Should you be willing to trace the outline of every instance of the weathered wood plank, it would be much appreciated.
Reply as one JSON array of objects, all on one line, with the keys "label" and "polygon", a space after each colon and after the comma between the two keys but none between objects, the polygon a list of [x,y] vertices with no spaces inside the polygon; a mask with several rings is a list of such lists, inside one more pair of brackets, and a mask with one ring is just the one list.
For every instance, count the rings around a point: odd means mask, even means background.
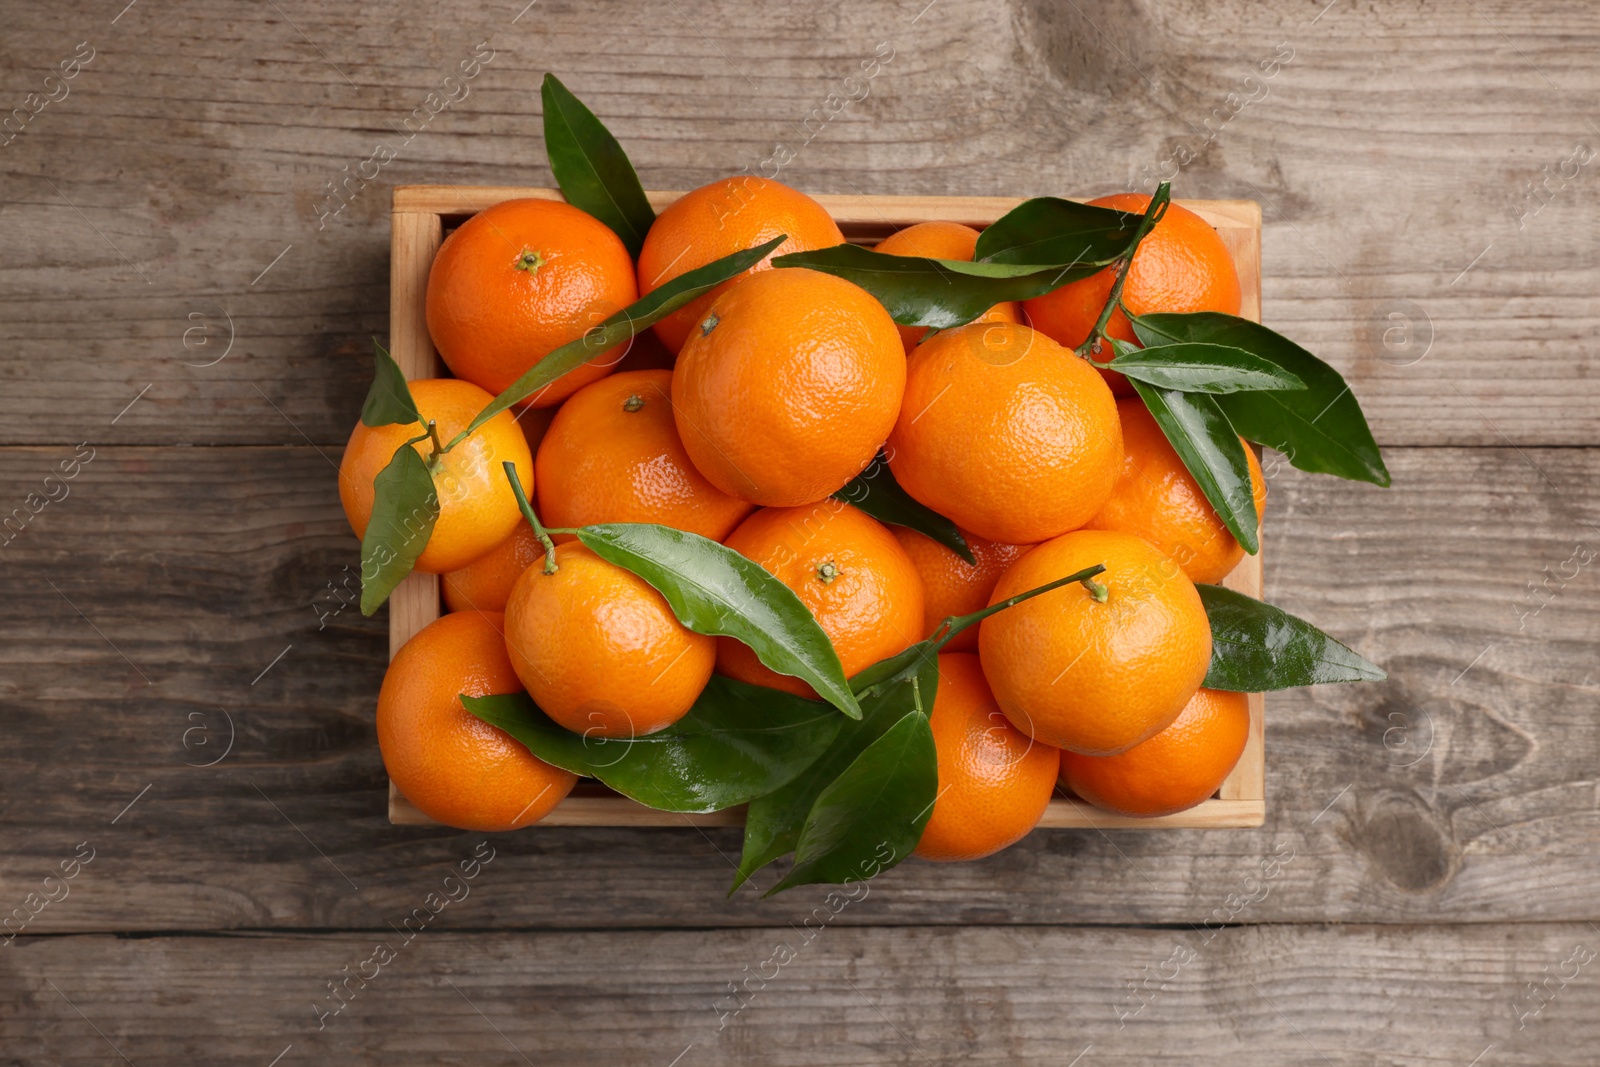
[{"label": "weathered wood plank", "polygon": [[[1269,823],[1260,831],[1042,831],[1000,856],[972,865],[904,864],[842,923],[1195,922],[1214,915],[1280,849],[1295,853],[1251,916],[1262,921],[1485,921],[1593,918],[1600,674],[1592,658],[1600,616],[1595,560],[1600,449],[1395,449],[1389,492],[1269,464],[1267,596],[1318,623],[1391,671],[1389,683],[1274,694],[1266,733]],[[409,907],[419,877],[443,870],[478,838],[442,829],[389,827],[371,715],[388,647],[383,619],[362,620],[354,605],[357,546],[337,506],[333,454],[306,448],[102,449],[0,552],[0,715],[8,725],[0,756],[1,915],[84,840],[100,851],[67,900],[39,913],[30,932],[368,925],[372,908]],[[737,832],[684,830],[535,829],[495,839],[509,876],[481,889],[483,923],[552,926],[773,924],[805,914],[802,900],[724,899]],[[0,499],[20,503],[71,450],[0,449]]]},{"label": "weathered wood plank", "polygon": [[[598,27],[588,6],[491,2],[249,6],[202,0],[177,10],[138,5],[120,16],[25,7],[9,14],[5,51],[16,103],[85,38],[97,55],[3,150],[0,379],[6,382],[2,443],[65,443],[98,432],[149,386],[105,439],[128,444],[338,444],[353,423],[368,373],[369,336],[385,332],[389,187],[405,183],[544,184],[536,76],[554,69],[613,126],[653,188],[685,188],[742,168],[772,171],[776,144],[796,152],[778,176],[810,191],[844,194],[1094,195],[1177,173],[1179,196],[1259,199],[1265,206],[1266,317],[1346,372],[1385,443],[1476,445],[1588,444],[1600,434],[1600,378],[1590,373],[1600,312],[1600,269],[1591,252],[1597,209],[1574,145],[1587,144],[1600,10],[1457,0],[1404,11],[1292,2],[1133,6],[943,0],[933,9],[878,0],[848,5],[615,4]],[[460,98],[431,117],[424,101],[447,91]],[[372,163],[379,141],[397,149],[393,161]],[[474,61],[476,77],[444,86]]]},{"label": "weathered wood plank", "polygon": [[[99,1064],[127,1061],[218,1065],[316,1062],[603,1065],[981,1063],[991,1064],[1212,1063],[1254,1067],[1402,1064],[1590,1065],[1600,1034],[1600,988],[1593,975],[1599,938],[1588,924],[1481,927],[1235,927],[1212,930],[1093,928],[851,930],[843,921],[870,901],[812,894],[807,924],[740,931],[457,934],[483,915],[474,889],[406,941],[400,924],[440,878],[417,878],[415,901],[377,917],[373,932],[312,936],[115,939],[98,936],[20,939],[0,956],[0,1017],[8,1054],[28,1063]],[[472,884],[514,879],[496,860]]]}]

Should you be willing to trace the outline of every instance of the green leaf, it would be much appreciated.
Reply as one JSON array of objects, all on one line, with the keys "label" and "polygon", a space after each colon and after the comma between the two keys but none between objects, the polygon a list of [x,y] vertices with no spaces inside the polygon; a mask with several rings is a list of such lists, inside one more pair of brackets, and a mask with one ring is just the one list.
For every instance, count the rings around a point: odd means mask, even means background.
[{"label": "green leaf", "polygon": [[861,710],[844,676],[841,662],[827,634],[797,595],[758,564],[739,553],[701,535],[654,524],[618,523],[586,526],[576,530],[578,540],[604,559],[638,575],[661,593],[683,625],[698,633],[732,637],[750,647],[764,665],[779,673],[799,678],[851,718],[861,718]]},{"label": "green leaf", "polygon": [[1255,507],[1246,449],[1213,397],[1202,393],[1188,393],[1160,388],[1135,379],[1130,379],[1149,411],[1228,530],[1251,555],[1259,550],[1258,530],[1259,520]]},{"label": "green leaf", "polygon": [[1128,346],[1110,363],[1110,368],[1132,378],[1163,388],[1195,393],[1224,394],[1245,391],[1305,389],[1305,382],[1272,362],[1235,347],[1201,342],[1181,342],[1140,349]]},{"label": "green leaf", "polygon": [[[937,798],[938,780],[935,743],[927,715],[922,709],[907,712],[861,752],[818,796],[795,845],[795,863],[789,872],[766,896],[800,885],[865,880],[899,863],[916,848]],[[932,691],[921,694],[924,708],[932,709]],[[929,669],[936,686],[937,665]]]},{"label": "green leaf", "polygon": [[1387,676],[1383,670],[1309,623],[1261,601],[1222,587],[1202,584],[1197,586],[1211,625],[1213,640],[1212,659],[1203,685],[1208,688],[1244,692],[1259,692],[1327,683],[1384,680]]},{"label": "green leaf", "polygon": [[[825,752],[783,787],[752,800],[746,814],[742,855],[730,895],[757,871],[795,848],[807,818],[822,791],[848,768],[861,753],[916,705],[913,691],[928,682],[914,671],[900,673],[891,681],[880,685],[871,695],[861,695],[862,719],[846,722]],[[929,654],[923,669],[932,669],[935,685],[937,673],[934,657]],[[931,708],[931,690],[926,705]]]},{"label": "green leaf", "polygon": [[864,711],[860,721],[847,723],[826,753],[781,790],[752,801],[746,819],[743,853],[730,895],[755,872],[796,847],[804,823],[821,791],[850,765],[861,752],[910,710],[930,710],[937,686],[937,654],[950,640],[967,628],[1000,611],[1066,584],[1092,578],[1105,570],[1104,565],[1097,565],[1022,593],[968,615],[946,618],[930,637],[862,671],[850,680]]},{"label": "green leaf", "polygon": [[1307,388],[1295,391],[1271,391],[1230,394],[1217,401],[1236,431],[1249,439],[1281,451],[1295,468],[1388,486],[1391,480],[1357,400],[1340,374],[1318,358],[1276,332],[1249,320],[1217,312],[1180,314],[1156,314],[1134,317],[1131,323],[1141,343],[1150,347],[1175,342],[1207,342],[1239,348],[1273,363],[1299,378]]},{"label": "green leaf", "polygon": [[700,814],[739,805],[784,786],[822,754],[846,721],[824,703],[714,675],[689,712],[668,728],[633,739],[610,739],[574,734],[549,719],[525,692],[476,698],[462,694],[462,704],[475,716],[506,731],[540,759],[580,775],[595,778],[620,793],[653,809]]},{"label": "green leaf", "polygon": [[361,422],[370,427],[423,421],[409,390],[404,374],[385,348],[375,340],[375,358],[374,377],[361,412]]},{"label": "green leaf", "polygon": [[873,294],[885,307],[896,322],[903,325],[950,328],[972,322],[997,303],[1030,299],[1099,270],[1103,264],[1068,266],[1043,265],[1017,266],[902,256],[875,252],[848,243],[822,249],[787,254],[773,260],[774,267],[802,267],[842,277]]},{"label": "green leaf", "polygon": [[912,498],[895,480],[884,455],[880,454],[864,472],[835,493],[834,497],[858,508],[879,521],[912,529],[949,548],[969,564],[977,563],[969,546],[953,522]]},{"label": "green leaf", "polygon": [[448,443],[446,449],[453,447],[498,413],[527,398],[591,359],[641,332],[659,320],[757,263],[786,239],[786,235],[779,235],[764,244],[729,255],[678,276],[586,332],[584,336],[552,350],[515,381]]},{"label": "green leaf", "polygon": [[974,258],[981,262],[1061,266],[1070,265],[1083,269],[1080,278],[1094,273],[1120,256],[1131,242],[1141,220],[1141,213],[1128,213],[1052,197],[1028,199],[987,227],[979,237]]},{"label": "green leaf", "polygon": [[655,216],[631,162],[612,134],[553,74],[546,74],[542,85],[543,121],[546,150],[555,179],[567,201],[607,225],[626,245],[631,256],[637,257]]},{"label": "green leaf", "polygon": [[363,615],[370,616],[385,602],[395,587],[409,574],[428,543],[440,510],[438,497],[426,462],[408,440],[397,449],[390,461],[374,479],[374,497],[371,515],[362,540],[361,559],[362,590],[360,607]]}]

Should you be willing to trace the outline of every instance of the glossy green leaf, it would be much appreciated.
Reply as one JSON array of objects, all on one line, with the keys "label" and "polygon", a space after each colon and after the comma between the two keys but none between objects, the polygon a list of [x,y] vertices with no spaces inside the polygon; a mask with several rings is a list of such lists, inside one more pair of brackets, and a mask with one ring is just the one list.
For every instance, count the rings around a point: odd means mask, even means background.
[{"label": "glossy green leaf", "polygon": [[473,698],[462,694],[462,703],[473,715],[508,732],[540,759],[580,775],[590,777],[653,809],[702,814],[742,804],[785,785],[826,751],[845,720],[826,704],[714,675],[689,712],[668,728],[633,739],[610,739],[571,732],[553,721],[524,693]]},{"label": "glossy green leaf", "polygon": [[590,109],[580,102],[553,74],[546,74],[542,85],[543,123],[546,150],[554,176],[566,200],[608,226],[625,243],[631,256],[637,257],[655,216],[633,166],[618,142]]},{"label": "glossy green leaf", "polygon": [[496,415],[537,392],[570,371],[641,332],[662,318],[759,262],[786,239],[786,235],[779,235],[764,244],[729,255],[678,276],[588,331],[583,336],[548,353],[503,392],[447,444],[451,448]]},{"label": "glossy green leaf", "polygon": [[912,498],[896,481],[884,456],[880,454],[865,471],[833,495],[838,499],[853,505],[879,521],[912,529],[949,548],[970,565],[976,562],[969,546],[953,522]]},{"label": "glossy green leaf", "polygon": [[363,424],[372,427],[391,424],[422,423],[423,419],[416,406],[403,373],[385,348],[374,340],[375,348],[374,377],[363,406],[360,417]]},{"label": "glossy green leaf", "polygon": [[1120,256],[1134,237],[1142,216],[1053,197],[1028,199],[984,229],[976,245],[975,259],[981,262],[1056,266],[1071,265],[1083,271],[1081,277],[1094,273]]},{"label": "glossy green leaf", "polygon": [[[935,743],[926,711],[912,709],[876,738],[817,796],[795,847],[795,865],[767,895],[800,885],[866,880],[904,860],[916,848],[937,798],[938,780]],[[933,692],[921,693],[922,706],[931,710]],[[923,673],[937,682],[937,665]]]},{"label": "glossy green leaf", "polygon": [[937,686],[937,655],[955,636],[993,614],[1061,586],[1096,576],[1106,568],[1099,564],[1022,593],[968,615],[946,618],[931,636],[857,674],[850,681],[864,711],[861,721],[846,723],[826,753],[781,790],[752,801],[746,818],[743,853],[730,895],[755,872],[796,847],[803,826],[818,796],[862,751],[910,710],[930,711]]},{"label": "glossy green leaf", "polygon": [[803,267],[844,278],[875,295],[896,322],[903,325],[950,328],[970,323],[998,302],[1027,300],[1097,271],[1101,265],[1058,266],[1052,265],[1014,266],[894,255],[875,252],[848,243],[827,248],[787,254],[773,260],[774,267]]},{"label": "glossy green leaf", "polygon": [[843,674],[842,665],[829,638],[799,596],[757,564],[734,550],[700,535],[655,524],[619,523],[585,526],[576,531],[580,541],[603,558],[640,576],[663,595],[680,621],[694,632],[731,637],[749,646],[764,665],[781,674],[799,678],[851,718],[861,718],[861,710]]},{"label": "glossy green leaf", "polygon": [[[919,687],[937,683],[937,667],[931,653],[922,664],[923,672],[904,672],[861,697],[862,719],[846,722],[826,751],[783,787],[751,801],[746,814],[743,850],[730,895],[754,873],[795,848],[807,818],[820,794],[870,745],[917,704]],[[931,708],[931,689],[925,704]],[[932,671],[932,682],[925,674]]]},{"label": "glossy green leaf", "polygon": [[408,441],[397,449],[390,461],[374,479],[374,497],[371,515],[362,540],[361,555],[362,590],[360,607],[363,615],[370,616],[385,602],[395,587],[409,574],[428,543],[440,510],[437,494],[426,462]]},{"label": "glossy green leaf", "polygon": [[1360,407],[1342,376],[1321,360],[1275,331],[1237,316],[1206,312],[1185,314],[1154,314],[1134,317],[1131,323],[1141,343],[1150,347],[1177,342],[1205,342],[1239,348],[1271,362],[1300,379],[1306,387],[1300,390],[1235,393],[1219,398],[1218,403],[1237,432],[1249,439],[1283,452],[1295,468],[1388,486],[1391,480]]},{"label": "glossy green leaf", "polygon": [[1246,448],[1212,396],[1165,389],[1134,379],[1130,379],[1149,411],[1228,530],[1251,555],[1259,550],[1258,525]]},{"label": "glossy green leaf", "polygon": [[1208,688],[1244,692],[1260,692],[1327,683],[1385,680],[1385,671],[1309,623],[1261,601],[1222,587],[1202,584],[1197,586],[1211,625],[1213,641],[1212,659],[1203,685]]},{"label": "glossy green leaf", "polygon": [[1109,366],[1126,376],[1158,387],[1194,393],[1223,394],[1245,391],[1305,389],[1305,385],[1299,378],[1272,362],[1235,347],[1201,342],[1181,342],[1140,349],[1118,346],[1119,353]]}]

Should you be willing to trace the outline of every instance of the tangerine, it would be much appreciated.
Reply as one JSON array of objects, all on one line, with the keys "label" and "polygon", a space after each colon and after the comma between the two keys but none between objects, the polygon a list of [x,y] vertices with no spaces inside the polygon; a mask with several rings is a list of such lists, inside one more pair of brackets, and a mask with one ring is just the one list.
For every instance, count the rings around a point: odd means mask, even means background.
[{"label": "tangerine", "polygon": [[997,706],[975,655],[959,653],[938,655],[939,680],[929,720],[936,748],[938,791],[932,812],[914,854],[935,861],[977,860],[1002,850],[1028,834],[1043,816],[1055,787],[1061,752],[1016,730]]},{"label": "tangerine", "polygon": [[[1138,397],[1120,399],[1118,409],[1123,435],[1125,458],[1122,472],[1108,500],[1084,528],[1117,530],[1142,537],[1174,559],[1194,583],[1216,583],[1226,576],[1244,556],[1244,550],[1219,517],[1149,411]],[[1260,517],[1266,498],[1266,486],[1254,450],[1245,442],[1255,508]]]},{"label": "tangerine", "polygon": [[840,489],[872,462],[899,415],[907,365],[893,320],[876,298],[846,280],[807,269],[779,269],[756,274],[717,299],[680,353],[672,381],[672,399],[678,432],[694,465],[720,490],[757,505],[783,507],[815,503]]},{"label": "tangerine", "polygon": [[445,573],[441,578],[440,589],[445,612],[472,610],[503,612],[514,584],[527,567],[542,559],[545,550],[525,520],[517,526],[510,537],[463,567]]},{"label": "tangerine", "polygon": [[1123,447],[1114,397],[1092,367],[1042,334],[1020,324],[973,324],[942,332],[920,344],[909,360],[901,414],[889,439],[889,464],[898,482],[913,498],[984,538],[1006,544],[1035,544],[1085,524],[1109,497],[1123,463]]},{"label": "tangerine", "polygon": [[680,275],[728,255],[762,244],[783,234],[788,238],[747,272],[725,282],[657,322],[653,331],[673,354],[680,352],[693,330],[701,324],[713,301],[747,277],[770,268],[774,257],[842,244],[845,238],[825,209],[810,197],[781,183],[752,175],[736,175],[709,183],[683,195],[660,213],[645,238],[638,260],[638,283],[643,296]]},{"label": "tangerine", "polygon": [[671,406],[672,372],[664,369],[621,372],[582,388],[561,406],[536,455],[535,471],[539,509],[543,521],[552,526],[572,528],[595,523],[628,522],[659,523],[721,541],[753,509],[749,503],[716,489],[693,465],[678,435]]},{"label": "tangerine", "polygon": [[[876,246],[874,251],[885,254],[959,261],[973,261],[979,232],[971,227],[952,222],[922,222],[902,229],[887,237]],[[1013,300],[994,305],[977,318],[975,322],[1023,322],[1021,305]],[[896,324],[908,357],[925,336],[928,328]]]},{"label": "tangerine", "polygon": [[515,671],[533,700],[550,718],[572,732],[606,738],[634,738],[669,727],[690,710],[709,679],[716,657],[715,639],[684,628],[660,593],[637,575],[607,561],[576,541],[556,546],[556,571],[547,575],[542,564],[528,567],[513,587],[506,609],[505,644]]},{"label": "tangerine", "polygon": [[1170,726],[1199,687],[1209,668],[1212,640],[1209,622],[1198,592],[1176,563],[1142,538],[1120,532],[1080,530],[1060,536],[1029,551],[1004,573],[991,596],[991,604],[1101,563],[1107,569],[1094,580],[1099,591],[1075,583],[1034,597],[982,621],[978,642],[983,668],[1000,705],[1014,725],[1037,740],[1072,752],[1100,756],[1123,752]]},{"label": "tangerine", "polygon": [[467,712],[459,695],[478,696],[519,692],[522,687],[506,654],[500,613],[466,611],[442,616],[418,632],[399,649],[387,670],[377,701],[376,730],[385,769],[398,790],[427,817],[457,828],[488,832],[512,830],[541,820],[568,795],[577,776],[541,761],[507,733]]},{"label": "tangerine", "polygon": [[[919,532],[906,527],[890,526],[891,531],[910,557],[922,581],[924,593],[924,617],[922,637],[930,637],[945,618],[973,613],[987,606],[990,595],[1003,572],[1031,547],[992,542],[964,530],[960,531],[976,561],[971,565],[949,548]],[[972,626],[957,635],[943,647],[950,652],[976,652],[978,627]]]},{"label": "tangerine", "polygon": [[[1211,311],[1237,315],[1241,305],[1241,289],[1233,258],[1215,229],[1192,210],[1172,202],[1135,252],[1121,296],[1122,307],[1132,314]],[[1107,302],[1116,276],[1115,265],[1024,302],[1028,323],[1066,347],[1075,349],[1085,342]],[[1089,205],[1143,215],[1151,201],[1148,195],[1129,192],[1091,200]],[[1105,331],[1110,337],[1136,343],[1137,339],[1121,307],[1112,312]],[[1102,370],[1118,396],[1133,396],[1133,389],[1120,373]],[[1095,356],[1103,363],[1112,357],[1108,350]]]},{"label": "tangerine", "polygon": [[1120,754],[1099,757],[1062,753],[1060,783],[1083,799],[1099,807],[1129,816],[1161,816],[1191,808],[1215,794],[1243,755],[1251,726],[1246,694],[1200,688],[1169,727]]},{"label": "tangerine", "polygon": [[[505,461],[513,462],[525,487],[531,484],[534,468],[525,437],[510,412],[501,412],[448,452],[441,454],[430,466],[440,513],[414,569],[427,573],[443,573],[463,567],[509,537],[522,516],[501,465]],[[404,443],[421,433],[417,423],[370,426],[358,422],[349,439],[339,468],[339,492],[344,511],[357,538],[365,535],[374,503],[374,480]],[[477,385],[455,379],[428,379],[409,382],[411,395],[423,417],[434,422],[441,441],[448,442],[494,399]],[[422,439],[411,445],[427,460],[433,450],[430,440]],[[406,528],[416,531],[420,517],[405,520]]]},{"label": "tangerine", "polygon": [[[432,263],[426,293],[426,322],[438,353],[454,374],[498,395],[551,351],[574,340],[638,299],[632,260],[620,239],[600,221],[561,200],[526,198],[503,201],[472,216],[445,239]],[[537,408],[555,404],[585,385],[606,375],[627,351],[624,344],[599,354],[521,402]]]},{"label": "tangerine", "polygon": [[[915,566],[894,536],[880,523],[852,506],[831,498],[806,507],[757,510],[728,537],[725,544],[762,566],[797,594],[832,641],[847,678],[918,641],[923,623],[923,591]],[[743,681],[810,697],[817,695],[806,682],[771,671],[743,643],[725,637],[718,640],[717,668],[720,673]]]}]

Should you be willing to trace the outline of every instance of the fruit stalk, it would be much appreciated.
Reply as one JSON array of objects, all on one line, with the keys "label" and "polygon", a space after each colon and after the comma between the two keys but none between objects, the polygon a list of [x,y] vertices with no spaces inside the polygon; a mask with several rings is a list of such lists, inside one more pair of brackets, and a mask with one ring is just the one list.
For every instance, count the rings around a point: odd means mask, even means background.
[{"label": "fruit stalk", "polygon": [[431,470],[437,462],[438,458],[447,451],[441,440],[435,420],[430,419],[425,423],[426,435],[432,441],[433,451],[427,459]]},{"label": "fruit stalk", "polygon": [[1112,265],[1116,275],[1106,301],[1095,324],[1083,343],[1077,349],[1077,354],[1098,365],[1100,361],[1094,359],[1100,343],[1106,336],[1105,332],[1111,316],[1121,302],[1121,297],[1138,246],[1159,221],[1170,201],[1170,184],[1163,181],[1154,195],[1126,250]]},{"label": "fruit stalk", "polygon": [[555,573],[559,568],[555,560],[555,545],[546,529],[541,523],[527,497],[513,463],[505,460],[503,467],[520,510],[531,526],[536,537],[545,549],[545,560],[543,571],[547,575]]}]

